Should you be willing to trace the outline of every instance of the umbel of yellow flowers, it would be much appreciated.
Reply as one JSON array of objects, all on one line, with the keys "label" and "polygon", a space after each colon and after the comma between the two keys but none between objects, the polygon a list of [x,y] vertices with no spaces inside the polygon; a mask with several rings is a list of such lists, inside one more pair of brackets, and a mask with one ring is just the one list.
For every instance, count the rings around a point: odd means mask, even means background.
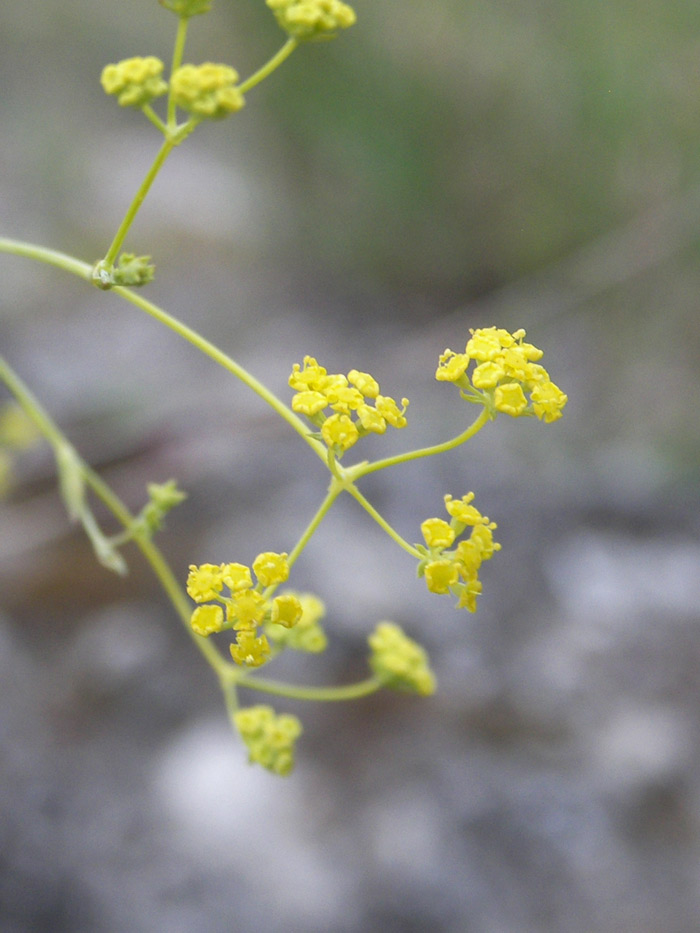
[{"label": "umbel of yellow flowers", "polygon": [[294,411],[305,416],[316,426],[320,428],[320,436],[329,448],[334,450],[339,457],[363,436],[370,433],[384,434],[388,426],[401,429],[407,425],[405,414],[409,399],[401,399],[401,409],[393,398],[381,394],[378,382],[369,374],[353,369],[346,374],[330,374],[312,356],[305,356],[302,365],[295,364],[288,383],[295,391],[291,404]]},{"label": "umbel of yellow flowers", "polygon": [[[470,492],[459,500],[453,500],[452,495],[446,495],[444,500],[450,521],[439,518],[429,518],[422,523],[421,530],[427,546],[415,545],[421,557],[418,567],[418,577],[424,577],[428,590],[438,594],[452,594],[458,597],[457,608],[465,608],[471,612],[476,612],[476,600],[482,589],[478,574],[481,564],[491,558],[502,546],[493,540],[493,532],[497,527],[472,504],[474,493]],[[449,548],[466,529],[470,529],[469,537],[459,541],[454,549]]]},{"label": "umbel of yellow flowers", "polygon": [[[289,568],[286,554],[263,552],[253,561],[252,570],[257,579],[257,584],[253,584],[251,568],[240,563],[191,565],[187,582],[187,592],[195,602],[202,603],[194,610],[191,620],[191,628],[198,634],[206,637],[214,633],[232,629],[236,632],[236,640],[230,647],[231,656],[236,663],[248,667],[259,667],[269,659],[271,651],[267,635],[258,631],[266,622],[289,628],[301,619],[304,610],[300,601],[293,593],[270,597],[263,595],[263,589],[274,588],[289,577]],[[224,588],[229,589],[229,595],[223,595]]]},{"label": "umbel of yellow flowers", "polygon": [[[259,668],[286,648],[318,653],[327,646],[321,622],[326,609],[316,595],[275,591],[289,576],[287,553],[263,552],[249,566],[237,563],[192,565],[188,576],[187,592],[197,604],[190,620],[193,631],[204,637],[232,628],[236,637],[229,650],[234,663],[243,668]],[[525,340],[525,332],[490,327],[471,331],[463,353],[446,350],[440,358],[435,378],[457,385],[464,400],[482,405],[488,418],[481,414],[474,424],[481,426],[501,412],[515,417],[529,415],[550,423],[560,418],[568,398],[552,381],[540,361],[543,352]],[[307,418],[333,457],[339,458],[365,434],[385,434],[387,427],[404,428],[407,398],[399,403],[381,393],[378,381],[370,374],[352,368],[347,374],[329,373],[313,356],[305,356],[302,363],[294,365],[289,380],[293,411]],[[406,546],[418,559],[418,576],[424,579],[429,592],[456,596],[456,606],[474,613],[482,586],[478,571],[502,546],[493,538],[497,526],[475,506],[473,491],[457,499],[448,494],[444,498],[446,517],[429,517],[420,524],[424,543]],[[426,651],[393,622],[380,622],[369,637],[369,665],[374,677],[360,685],[362,693],[381,687],[428,696],[437,689]],[[276,714],[270,706],[261,705],[234,712],[233,720],[248,749],[249,759],[278,774],[288,774],[294,765],[294,744],[302,729],[296,716]],[[471,427],[457,441],[473,436]]]},{"label": "umbel of yellow flowers", "polygon": [[471,335],[462,354],[448,349],[441,356],[435,376],[436,380],[451,382],[458,386],[466,400],[484,404],[494,417],[499,412],[513,416],[532,415],[548,423],[559,419],[568,400],[567,396],[552,382],[546,369],[537,362],[543,355],[543,351],[524,340],[526,333],[522,328],[512,333],[500,328],[491,327],[469,331]]},{"label": "umbel of yellow flowers", "polygon": [[120,106],[142,107],[167,92],[168,86],[162,75],[164,64],[161,60],[153,56],[133,57],[104,67],[101,76],[101,83],[105,93],[116,96]]},{"label": "umbel of yellow flowers", "polygon": [[234,723],[248,750],[249,762],[259,764],[278,775],[285,776],[292,771],[294,764],[294,743],[303,730],[298,717],[290,714],[277,715],[271,706],[260,704],[237,711],[234,715]]},{"label": "umbel of yellow flowers", "polygon": [[352,8],[339,0],[266,0],[268,6],[273,12],[280,26],[293,38],[300,40],[308,40],[333,36],[340,29],[348,28],[356,22],[356,14]]}]

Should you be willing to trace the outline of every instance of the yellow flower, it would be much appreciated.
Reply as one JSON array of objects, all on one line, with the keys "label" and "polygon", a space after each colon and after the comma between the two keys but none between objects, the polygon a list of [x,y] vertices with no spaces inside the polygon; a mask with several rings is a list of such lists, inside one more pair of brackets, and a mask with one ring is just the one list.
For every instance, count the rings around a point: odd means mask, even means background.
[{"label": "yellow flower", "polygon": [[548,424],[562,417],[562,410],[569,399],[553,382],[543,382],[533,388],[531,395],[534,411],[537,417]]},{"label": "yellow flower", "polygon": [[[470,492],[457,501],[448,494],[444,497],[445,506],[452,519],[450,523],[439,519],[427,519],[421,527],[428,548],[440,548],[437,556],[421,546],[416,546],[422,556],[418,568],[419,576],[424,576],[428,590],[438,594],[447,594],[451,592],[459,598],[458,607],[475,611],[477,595],[481,592],[481,584],[477,576],[482,563],[490,559],[502,546],[492,538],[497,525],[479,512],[473,504],[474,493]],[[469,527],[469,538],[458,542],[454,550],[444,550]]]},{"label": "yellow flower", "polygon": [[502,349],[513,345],[515,338],[508,331],[494,327],[471,330],[472,336],[467,343],[465,351],[470,358],[481,362],[493,360]]},{"label": "yellow flower", "polygon": [[434,694],[436,687],[436,680],[430,668],[428,656],[424,649],[417,643],[408,637],[398,625],[390,622],[380,622],[368,639],[371,652],[369,663],[375,673],[387,688],[417,693],[424,696]]},{"label": "yellow flower", "polygon": [[217,605],[206,605],[196,607],[192,615],[190,624],[194,632],[201,636],[207,636],[213,633],[222,631],[224,620],[224,615],[222,607]]},{"label": "yellow flower", "polygon": [[105,66],[101,75],[101,83],[106,93],[116,95],[120,106],[142,107],[167,91],[168,86],[161,76],[164,66],[161,60],[153,56],[135,57]]},{"label": "yellow flower", "polygon": [[441,519],[436,518],[432,518],[424,521],[421,525],[421,530],[425,541],[429,548],[445,548],[450,546],[455,539],[456,533],[449,523]]},{"label": "yellow flower", "polygon": [[273,599],[272,608],[270,619],[271,623],[280,625],[288,629],[296,625],[302,617],[303,613],[302,605],[297,597],[292,594],[288,593],[277,596]]},{"label": "yellow flower", "polygon": [[[320,433],[327,446],[343,452],[353,446],[363,434],[370,433],[384,434],[388,424],[398,429],[406,425],[405,411],[409,401],[403,398],[401,410],[393,398],[379,394],[379,383],[369,374],[353,369],[345,376],[341,374],[328,374],[325,368],[319,365],[315,357],[305,356],[302,365],[294,364],[288,383],[295,391],[292,401],[292,410],[304,415],[320,427]],[[334,413],[324,419],[323,409],[330,407]],[[366,400],[374,401],[373,405]]]},{"label": "yellow flower", "polygon": [[483,524],[477,526],[473,529],[469,540],[474,542],[480,548],[482,560],[489,560],[493,555],[493,553],[501,549],[501,545],[493,540],[493,531],[497,527],[495,523],[490,523],[487,525]]},{"label": "yellow flower", "polygon": [[460,575],[465,579],[472,578],[478,571],[483,560],[482,551],[478,541],[470,537],[471,538],[459,542],[456,549],[455,556]]},{"label": "yellow flower", "polygon": [[268,7],[273,11],[280,26],[291,36],[300,40],[306,40],[321,36],[331,37],[338,29],[351,27],[356,22],[356,14],[352,8],[339,0],[267,0]]},{"label": "yellow flower", "polygon": [[374,433],[383,434],[386,430],[386,422],[384,418],[376,409],[369,405],[363,404],[357,409],[357,416],[362,427],[365,431]]},{"label": "yellow flower", "polygon": [[250,762],[259,764],[271,771],[282,776],[288,775],[292,771],[294,764],[294,743],[303,731],[299,718],[290,714],[276,715],[271,707],[266,705],[257,705],[237,711],[234,715],[234,723],[248,750]]},{"label": "yellow flower", "polygon": [[310,356],[305,356],[303,362],[303,367],[298,364],[294,364],[292,372],[289,378],[289,386],[298,392],[302,392],[310,390],[322,392],[326,385],[327,370],[318,364],[316,359]]},{"label": "yellow flower", "polygon": [[493,361],[487,361],[478,365],[473,371],[471,381],[474,386],[481,389],[494,388],[505,375],[504,367]]},{"label": "yellow flower", "polygon": [[[537,362],[544,355],[542,350],[524,341],[526,333],[522,328],[510,333],[503,328],[490,327],[472,330],[463,355],[448,350],[441,356],[436,378],[443,381],[452,381],[468,392],[462,396],[471,402],[482,401],[492,412],[502,412],[515,417],[533,413],[546,423],[558,419],[567,400],[566,395],[551,382],[547,370]],[[468,371],[472,361],[476,363],[470,378]]]},{"label": "yellow flower", "polygon": [[346,385],[339,385],[327,389],[326,396],[328,402],[334,411],[346,413],[355,410],[364,403],[364,398],[361,392],[357,388]]},{"label": "yellow flower", "polygon": [[375,408],[388,424],[396,428],[404,428],[407,424],[407,420],[404,416],[409,403],[408,399],[404,398],[401,401],[402,408],[401,411],[393,398],[386,396],[378,395],[375,400]]},{"label": "yellow flower", "polygon": [[328,404],[328,400],[325,395],[320,392],[311,390],[306,390],[297,393],[293,396],[291,405],[293,410],[298,414],[302,414],[310,418],[323,410]]},{"label": "yellow flower", "polygon": [[336,413],[328,418],[321,427],[321,433],[324,440],[329,448],[337,446],[343,451],[347,450],[353,446],[359,438],[359,433],[357,427],[347,414],[342,414]]},{"label": "yellow flower", "polygon": [[460,523],[464,525],[476,525],[488,521],[475,506],[470,504],[474,498],[474,493],[470,492],[459,500],[454,500],[450,494],[444,496],[445,507],[448,513]]},{"label": "yellow flower", "polygon": [[236,630],[255,630],[257,626],[261,624],[265,616],[267,605],[262,595],[254,590],[250,589],[236,592],[231,599],[227,601],[227,618]]},{"label": "yellow flower", "polygon": [[252,631],[244,630],[238,632],[236,642],[230,646],[230,652],[233,659],[239,665],[250,667],[259,667],[267,661],[270,655],[270,649],[268,641],[265,635],[258,636]]},{"label": "yellow flower", "polygon": [[516,382],[511,382],[499,385],[495,390],[494,397],[494,403],[496,410],[517,417],[523,413],[527,407],[528,403],[520,384]]},{"label": "yellow flower", "polygon": [[252,587],[252,580],[250,568],[239,563],[229,563],[221,566],[222,578],[225,585],[233,592],[248,589]]},{"label": "yellow flower", "polygon": [[434,593],[441,594],[445,594],[449,593],[451,587],[455,585],[458,581],[459,574],[456,566],[451,560],[445,559],[440,559],[428,563],[425,568],[425,579],[428,590]]},{"label": "yellow flower", "polygon": [[465,374],[470,362],[470,357],[466,354],[457,354],[447,348],[444,353],[440,356],[439,365],[436,371],[435,376],[436,380],[443,381],[457,382]]},{"label": "yellow flower", "polygon": [[536,371],[531,362],[530,363],[519,344],[513,347],[505,350],[497,357],[498,364],[503,369],[503,376],[501,381],[505,382],[514,380],[527,385],[530,381]]},{"label": "yellow flower", "polygon": [[287,580],[289,576],[289,567],[286,553],[263,552],[257,556],[253,562],[253,569],[260,584],[265,587],[281,583]]},{"label": "yellow flower", "polygon": [[349,372],[347,377],[349,382],[359,390],[365,398],[376,398],[380,391],[379,384],[370,374],[358,371],[354,369]]},{"label": "yellow flower", "polygon": [[482,588],[481,582],[476,578],[468,581],[462,588],[459,600],[457,604],[457,608],[465,608],[472,613],[476,612],[477,606],[477,597],[481,594]]},{"label": "yellow flower", "polygon": [[191,598],[198,602],[206,602],[218,597],[224,583],[221,565],[204,564],[199,566],[190,565],[186,588]]},{"label": "yellow flower", "polygon": [[187,64],[178,68],[171,77],[171,86],[172,96],[177,106],[201,118],[219,119],[241,109],[245,102],[242,94],[235,85],[238,80],[238,73],[229,66],[207,62],[198,66]]},{"label": "yellow flower", "polygon": [[266,633],[274,642],[283,647],[311,653],[318,653],[324,651],[327,645],[326,635],[320,623],[325,614],[325,606],[319,598],[309,593],[286,593],[282,596],[293,596],[297,598],[301,608],[301,617],[292,628],[286,628],[273,622],[267,624],[265,628]]}]

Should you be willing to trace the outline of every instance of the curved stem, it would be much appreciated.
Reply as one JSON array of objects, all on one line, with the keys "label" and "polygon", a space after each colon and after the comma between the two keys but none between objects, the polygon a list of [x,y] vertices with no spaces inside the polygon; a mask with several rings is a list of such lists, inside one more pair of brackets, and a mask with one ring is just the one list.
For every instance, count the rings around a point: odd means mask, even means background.
[{"label": "curved stem", "polygon": [[[131,289],[123,286],[116,286],[110,291],[141,309],[179,335],[236,377],[251,389],[296,431],[325,464],[327,449],[321,442],[311,436],[307,425],[288,407],[242,366],[201,335]],[[64,253],[9,238],[0,238],[0,251],[28,258],[58,267],[87,281],[92,279],[92,266]]]},{"label": "curved stem", "polygon": [[468,440],[481,430],[490,418],[488,411],[484,408],[479,416],[464,432],[445,442],[393,456],[369,463],[363,462],[347,469],[345,474],[353,481],[373,472],[417,459],[449,451],[457,447]]},{"label": "curved stem", "polygon": [[2,252],[27,258],[60,268],[87,281],[91,281],[92,271],[92,266],[76,258],[62,252],[33,244],[8,238],[0,237],[0,252]]},{"label": "curved stem", "polygon": [[343,487],[356,500],[392,539],[403,549],[416,558],[420,559],[420,555],[418,551],[401,537],[371,504],[354,485],[348,484]]},{"label": "curved stem", "polygon": [[307,687],[281,683],[256,677],[248,677],[244,675],[235,678],[238,686],[257,690],[292,699],[321,702],[334,701],[347,701],[369,695],[381,689],[383,683],[375,676],[353,684],[335,687]]},{"label": "curved stem", "polygon": [[301,419],[262,383],[233,359],[192,329],[169,314],[163,309],[144,298],[137,291],[121,286],[116,286],[111,291],[138,307],[176,333],[235,376],[246,385],[271,407],[284,420],[293,428],[325,463],[325,446],[311,436],[308,428]]},{"label": "curved stem", "polygon": [[243,94],[257,85],[279,67],[299,45],[299,41],[293,37],[288,39],[278,52],[262,67],[238,86],[238,90]]},{"label": "curved stem", "polygon": [[80,458],[30,390],[1,356],[0,359],[0,379],[4,382],[41,433],[57,452],[69,446],[86,482],[119,522],[127,529],[133,532],[133,540],[148,562],[193,641],[200,652],[219,675],[230,665],[223,659],[213,644],[196,635],[189,624],[192,611],[191,603],[180,586],[160,550],[141,530],[135,517],[97,473]]},{"label": "curved stem", "polygon": [[[190,623],[192,607],[185,593],[178,583],[162,553],[149,537],[142,532],[136,518],[98,474],[75,453],[75,459],[87,483],[120,523],[132,533],[133,540],[150,565],[194,644],[218,676],[229,717],[233,726],[233,717],[238,708],[236,688],[242,686],[289,698],[322,701],[349,700],[370,694],[383,686],[376,676],[348,686],[313,688],[286,684],[260,678],[248,677],[235,665],[225,660],[213,643],[193,632]],[[55,450],[64,449],[70,444],[26,385],[0,356],[0,377],[38,429]]]}]

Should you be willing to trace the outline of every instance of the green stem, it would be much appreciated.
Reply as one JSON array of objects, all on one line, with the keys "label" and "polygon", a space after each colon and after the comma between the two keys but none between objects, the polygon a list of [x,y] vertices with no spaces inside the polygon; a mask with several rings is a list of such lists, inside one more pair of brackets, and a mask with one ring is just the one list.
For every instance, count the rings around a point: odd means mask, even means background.
[{"label": "green stem", "polygon": [[326,447],[310,435],[309,429],[301,419],[263,384],[234,360],[205,338],[169,314],[163,309],[144,298],[137,291],[121,286],[116,286],[111,291],[133,304],[166,326],[239,379],[271,407],[284,420],[293,428],[324,462]]},{"label": "green stem", "polygon": [[234,731],[237,731],[234,718],[239,708],[237,689],[237,682],[232,678],[220,675],[219,679],[221,688],[224,696],[225,704],[231,727]]},{"label": "green stem", "polygon": [[238,686],[257,690],[291,699],[311,701],[344,701],[356,699],[371,694],[382,688],[382,682],[375,676],[353,684],[335,687],[307,687],[280,683],[256,677],[248,677],[244,675],[235,678]]},{"label": "green stem", "polygon": [[143,113],[156,128],[164,135],[166,135],[168,131],[166,126],[158,115],[154,111],[150,104],[145,104],[141,109]]},{"label": "green stem", "polygon": [[239,91],[244,94],[264,80],[289,57],[299,44],[299,41],[291,36],[276,54],[262,67],[237,87]]},{"label": "green stem", "polygon": [[355,499],[393,540],[403,549],[416,558],[420,559],[420,555],[418,551],[401,537],[371,504],[353,484],[346,484],[343,488]]},{"label": "green stem", "polygon": [[176,144],[174,138],[166,138],[163,143],[155,159],[140,186],[118,229],[110,246],[102,262],[108,268],[113,266],[128,232],[152,184],[170,153]]},{"label": "green stem", "polygon": [[59,251],[12,239],[0,237],[0,252],[20,256],[60,268],[87,281],[91,281],[92,273],[92,267],[87,263]]},{"label": "green stem", "polygon": [[[309,428],[297,415],[251,374],[208,340],[136,292],[124,286],[117,286],[110,291],[136,306],[169,328],[225,369],[230,372],[251,389],[297,432],[322,461],[326,462],[327,449],[321,442],[310,436]],[[0,251],[28,258],[58,267],[87,281],[92,281],[92,267],[86,263],[57,251],[7,238],[0,238]]]},{"label": "green stem", "polygon": [[483,428],[490,418],[488,411],[484,408],[478,417],[464,432],[445,442],[393,456],[369,463],[363,462],[347,469],[346,476],[353,481],[373,472],[417,459],[445,452],[454,449],[471,438]]},{"label": "green stem", "polygon": [[[151,539],[141,532],[135,517],[102,479],[74,452],[75,459],[79,466],[86,482],[115,517],[127,530],[134,531],[133,540],[148,562],[197,648],[221,678],[224,669],[231,666],[221,656],[214,645],[194,633],[190,625],[192,609],[190,602],[175,578],[160,550]],[[73,451],[72,447],[29,389],[1,356],[0,359],[0,377],[41,433],[56,451],[69,447]]]},{"label": "green stem", "polygon": [[[191,605],[185,593],[179,585],[161,551],[148,536],[143,534],[136,518],[105,482],[76,453],[75,458],[88,485],[122,525],[133,534],[133,541],[147,560],[196,647],[218,676],[231,722],[238,707],[236,688],[242,686],[289,698],[322,701],[349,700],[367,695],[379,689],[383,684],[375,677],[348,686],[312,688],[249,677],[242,673],[240,668],[224,659],[212,642],[195,634],[190,625]],[[1,356],[0,358],[0,377],[38,429],[56,451],[71,446],[30,390]]]},{"label": "green stem", "polygon": [[290,568],[295,562],[329,510],[343,487],[338,487],[334,485],[329,490],[321,505],[298,541],[288,556],[287,561]]},{"label": "green stem", "polygon": [[[180,16],[176,37],[171,64],[171,69],[170,73],[171,77],[177,69],[181,66],[184,53],[184,49],[188,26],[189,18]],[[167,126],[170,131],[174,131],[177,125],[176,116],[176,107],[171,88],[169,91],[167,109]]]}]

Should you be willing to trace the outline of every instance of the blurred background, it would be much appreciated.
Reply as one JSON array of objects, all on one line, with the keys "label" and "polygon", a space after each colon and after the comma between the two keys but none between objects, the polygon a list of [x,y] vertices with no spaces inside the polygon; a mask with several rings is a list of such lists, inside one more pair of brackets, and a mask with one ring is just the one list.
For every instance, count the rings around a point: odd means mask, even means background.
[{"label": "blurred background", "polygon": [[[443,495],[475,491],[477,506],[497,522],[502,551],[483,570],[484,593],[473,617],[426,593],[413,564],[353,503],[340,500],[294,569],[294,587],[319,593],[327,604],[331,648],[322,658],[284,660],[281,675],[306,683],[348,682],[365,676],[365,637],[379,619],[392,618],[428,647],[441,689],[428,701],[386,694],[348,705],[274,704],[304,717],[297,770],[285,781],[251,767],[228,725],[217,686],[135,551],[125,581],[98,566],[81,532],[70,527],[56,492],[54,464],[45,446],[21,455],[15,485],[0,507],[0,932],[273,933],[692,933],[700,928],[700,418],[700,8],[689,0],[477,2],[470,0],[357,0],[358,24],[334,42],[302,47],[228,122],[203,126],[172,155],[128,236],[127,249],[153,255],[158,274],[146,295],[232,354],[284,398],[290,366],[310,352],[332,371],[370,370],[388,395],[411,398],[408,429],[365,442],[357,457],[379,456],[452,437],[474,413],[432,375],[446,345],[461,351],[471,326],[525,327],[570,401],[562,420],[551,426],[501,418],[460,451],[369,477],[362,489],[407,539],[418,541],[421,520],[441,513]],[[189,494],[159,541],[183,581],[189,563],[251,560],[259,550],[290,550],[321,500],[327,481],[313,456],[267,408],[205,357],[132,307],[54,269],[0,254],[0,347],[80,451],[135,510],[145,502],[145,483],[176,477]],[[104,96],[98,80],[103,64],[141,53],[170,58],[176,20],[153,0],[30,2],[0,4],[0,234],[51,246],[92,262],[102,255],[160,143],[150,123]],[[284,38],[262,0],[215,0],[212,14],[192,20],[185,59],[228,62],[246,77],[276,51]]]}]

